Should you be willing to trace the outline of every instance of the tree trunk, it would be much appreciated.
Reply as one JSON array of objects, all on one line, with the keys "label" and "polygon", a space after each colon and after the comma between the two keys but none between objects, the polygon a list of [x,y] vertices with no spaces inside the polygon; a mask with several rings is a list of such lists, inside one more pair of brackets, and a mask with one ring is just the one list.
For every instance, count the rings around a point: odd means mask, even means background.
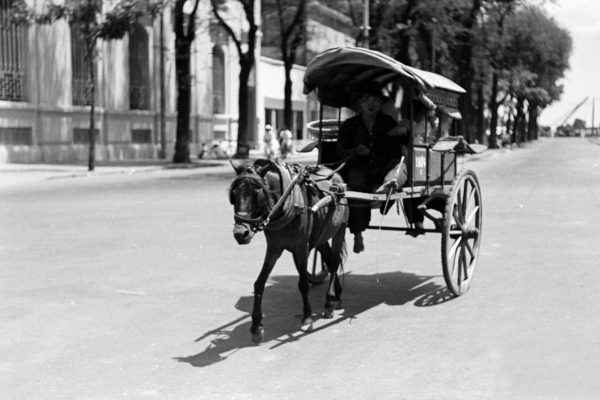
[{"label": "tree trunk", "polygon": [[293,65],[291,61],[289,61],[284,63],[285,74],[284,93],[284,124],[286,128],[291,130],[293,124],[292,123],[293,114],[292,105],[292,87],[291,72]]},{"label": "tree trunk", "polygon": [[536,140],[538,137],[538,126],[537,122],[538,114],[538,106],[534,103],[530,103],[528,110],[528,115],[527,134],[528,140]]},{"label": "tree trunk", "polygon": [[96,142],[95,125],[95,75],[94,64],[95,60],[94,53],[95,42],[87,43],[86,56],[88,64],[88,80],[87,85],[89,86],[91,99],[90,108],[88,138],[89,142],[88,151],[88,171],[94,171],[95,167],[95,146]]},{"label": "tree trunk", "polygon": [[518,145],[525,141],[523,130],[524,110],[523,111],[524,105],[524,100],[521,96],[517,100],[516,110],[517,112],[514,123],[514,132],[516,140]]},{"label": "tree trunk", "polygon": [[497,136],[496,134],[498,122],[498,103],[497,99],[498,91],[498,83],[499,77],[497,71],[494,71],[492,78],[492,85],[489,103],[488,107],[490,111],[490,133],[488,147],[492,149],[498,148],[497,141]]},{"label": "tree trunk", "polygon": [[248,82],[254,63],[253,54],[245,53],[240,59],[240,65],[241,67],[239,77],[240,86],[239,87],[238,106],[239,110],[238,127],[238,138],[235,158],[248,158],[251,144],[249,139],[248,122],[248,103],[249,105],[248,96]]},{"label": "tree trunk", "polygon": [[458,35],[459,49],[460,62],[459,69],[459,83],[466,91],[459,101],[459,109],[462,115],[463,119],[459,121],[461,128],[463,134],[469,142],[473,140],[473,130],[472,117],[473,113],[472,94],[472,86],[474,71],[472,62],[473,46],[473,29],[476,25],[477,17],[480,11],[482,0],[473,0],[469,15],[465,21],[462,33]]},{"label": "tree trunk", "polygon": [[398,22],[401,24],[405,25],[405,29],[400,32],[400,36],[398,42],[398,46],[399,48],[394,58],[407,65],[413,65],[410,56],[410,46],[411,40],[408,31],[409,24],[411,23],[413,10],[416,6],[419,0],[407,0],[406,5],[402,14]]},{"label": "tree trunk", "polygon": [[476,138],[477,142],[481,144],[484,143],[485,131],[485,118],[484,114],[485,106],[483,88],[483,83],[478,83],[477,94],[478,95],[477,102],[477,127]]},{"label": "tree trunk", "polygon": [[177,83],[177,124],[175,150],[173,160],[174,163],[190,163],[189,141],[191,98],[191,71],[190,64],[191,46],[192,42],[182,38],[176,38],[176,55],[175,59]]}]

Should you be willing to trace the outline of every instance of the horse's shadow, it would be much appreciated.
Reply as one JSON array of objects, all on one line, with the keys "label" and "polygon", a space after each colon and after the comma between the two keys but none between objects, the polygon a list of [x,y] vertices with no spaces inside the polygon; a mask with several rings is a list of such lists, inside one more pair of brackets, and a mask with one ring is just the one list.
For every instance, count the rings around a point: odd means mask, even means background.
[{"label": "horse's shadow", "polygon": [[[306,335],[313,334],[347,320],[357,318],[362,313],[381,304],[399,306],[414,301],[414,306],[421,307],[437,305],[452,299],[453,295],[444,287],[434,282],[434,276],[423,276],[400,272],[393,272],[374,275],[360,275],[348,274],[344,275],[343,309],[336,313],[333,319],[320,319],[320,312],[323,308],[327,284],[312,287],[310,295],[315,320],[315,328],[309,332],[299,331],[301,317],[301,299],[297,287],[297,276],[271,276],[263,297],[263,305],[265,332],[263,344],[269,344],[271,349],[299,340]],[[196,367],[205,367],[224,360],[242,348],[256,346],[250,339],[250,331],[253,296],[242,296],[234,306],[247,314],[206,332],[194,341],[199,342],[209,339],[209,343],[205,350],[195,355],[174,358],[181,362],[186,362]]]}]

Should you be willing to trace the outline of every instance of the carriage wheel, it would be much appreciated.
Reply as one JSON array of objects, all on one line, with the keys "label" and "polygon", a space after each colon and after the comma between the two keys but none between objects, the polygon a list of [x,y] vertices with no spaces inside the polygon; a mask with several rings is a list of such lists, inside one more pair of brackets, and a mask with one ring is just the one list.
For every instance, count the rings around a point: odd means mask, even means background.
[{"label": "carriage wheel", "polygon": [[478,179],[473,171],[467,170],[458,175],[454,181],[446,203],[442,233],[442,262],[444,277],[448,288],[454,295],[459,296],[469,289],[477,261],[481,239],[482,217],[482,199]]},{"label": "carriage wheel", "polygon": [[308,279],[310,284],[316,285],[322,283],[325,279],[329,273],[327,266],[320,253],[320,252],[313,248],[309,254],[308,263],[307,270],[308,268]]}]

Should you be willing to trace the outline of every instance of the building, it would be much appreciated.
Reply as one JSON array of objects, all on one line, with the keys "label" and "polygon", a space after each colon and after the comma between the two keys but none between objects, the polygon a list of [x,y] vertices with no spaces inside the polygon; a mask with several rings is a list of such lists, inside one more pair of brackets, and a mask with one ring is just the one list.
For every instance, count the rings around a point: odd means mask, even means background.
[{"label": "building", "polygon": [[[84,59],[84,43],[81,35],[64,20],[48,25],[15,26],[11,21],[12,0],[0,0],[0,162],[74,162],[87,160],[91,94],[87,79],[89,68]],[[96,160],[120,160],[172,158],[176,132],[176,101],[173,18],[170,10],[166,9],[161,17],[141,19],[124,39],[98,43],[99,56],[94,67],[96,78],[95,104]],[[222,141],[231,153],[235,150],[238,108],[237,102],[239,65],[237,49],[225,31],[210,14],[210,1],[201,0],[192,57],[192,100],[190,120],[190,152],[195,155],[205,142]],[[352,44],[352,26],[346,18],[314,1],[310,4],[303,61],[293,71],[293,87],[294,131],[297,139],[305,137],[305,122],[315,118],[316,106],[302,94],[302,77],[306,60],[320,50],[337,45]],[[260,44],[256,47],[257,62],[249,84],[252,109],[256,111],[250,128],[253,146],[259,148],[265,123],[277,125],[283,111],[283,67],[276,57],[262,54]],[[230,1],[226,11],[226,19],[242,39],[248,27],[239,2]],[[44,0],[27,0],[28,5],[39,10],[43,6]],[[109,10],[116,1],[105,0],[103,7]],[[256,16],[260,21],[260,6]]]}]

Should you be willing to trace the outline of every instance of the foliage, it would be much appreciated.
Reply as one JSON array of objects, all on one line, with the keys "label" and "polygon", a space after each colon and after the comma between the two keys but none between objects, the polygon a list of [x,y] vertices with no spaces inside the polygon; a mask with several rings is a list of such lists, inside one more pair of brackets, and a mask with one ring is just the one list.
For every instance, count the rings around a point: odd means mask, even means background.
[{"label": "foliage", "polygon": [[[305,38],[307,9],[307,0],[264,0],[262,7],[263,17],[271,16],[276,26],[277,35],[272,35],[274,44],[278,47],[284,66],[285,81],[284,88],[284,108],[283,121],[285,127],[291,128],[293,115],[291,98],[292,94],[292,88],[291,71],[297,60],[300,47]],[[275,30],[275,26],[271,29]]]},{"label": "foliage", "polygon": [[506,65],[521,66],[533,75],[531,80],[523,82],[526,88],[536,88],[545,90],[546,94],[541,97],[539,91],[531,91],[530,99],[534,100],[544,106],[557,99],[561,92],[561,88],[557,84],[558,80],[563,77],[565,72],[569,67],[569,60],[572,50],[572,40],[568,32],[559,26],[554,19],[550,17],[541,9],[529,6],[524,8],[517,13],[508,22],[508,35],[505,56],[506,54]]},{"label": "foliage", "polygon": [[213,14],[220,25],[225,30],[237,49],[240,68],[239,79],[238,106],[239,113],[238,120],[238,125],[236,158],[247,158],[249,154],[252,139],[251,137],[253,128],[250,124],[251,116],[255,115],[254,110],[249,109],[250,105],[248,98],[249,94],[248,85],[251,73],[255,65],[255,51],[257,38],[257,34],[259,27],[255,17],[255,0],[238,0],[236,1],[243,11],[247,26],[244,30],[246,34],[246,42],[242,44],[242,37],[239,37],[223,15],[225,6],[222,1],[216,0],[211,0]]}]

